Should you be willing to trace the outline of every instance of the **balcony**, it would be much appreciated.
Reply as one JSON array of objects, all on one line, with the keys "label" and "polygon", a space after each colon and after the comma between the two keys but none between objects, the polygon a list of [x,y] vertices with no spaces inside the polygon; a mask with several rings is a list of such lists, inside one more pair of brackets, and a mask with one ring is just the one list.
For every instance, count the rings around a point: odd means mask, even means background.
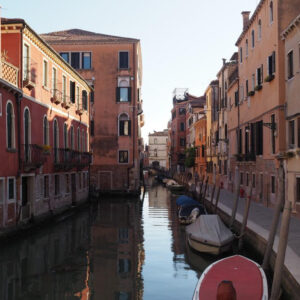
[{"label": "balcony", "polygon": [[68,109],[71,107],[72,103],[69,96],[65,95],[62,94],[62,102],[61,104],[63,108]]},{"label": "balcony", "polygon": [[85,110],[82,105],[83,104],[79,105],[78,104],[76,111],[76,115],[77,113],[80,117],[84,112]]},{"label": "balcony", "polygon": [[53,89],[52,92],[51,102],[56,103],[54,104],[58,104],[62,103],[62,95],[61,91],[60,91],[57,89]]},{"label": "balcony", "polygon": [[26,69],[28,70],[24,70],[23,82],[23,86],[31,90],[35,87],[36,83],[36,76],[35,69]]},{"label": "balcony", "polygon": [[3,79],[13,85],[17,87],[18,87],[18,68],[11,64],[5,61],[2,61],[2,79]]},{"label": "balcony", "polygon": [[256,161],[256,157],[255,153],[251,153],[241,154],[240,153],[238,154],[233,155],[235,156],[237,161],[243,162],[247,162]]},{"label": "balcony", "polygon": [[24,172],[28,172],[34,170],[40,167],[46,162],[49,151],[46,151],[42,146],[35,144],[23,144],[21,150],[21,158]]},{"label": "balcony", "polygon": [[81,152],[65,148],[57,148],[55,149],[54,150],[54,164],[55,170],[60,171],[68,171],[76,167],[79,171],[80,170],[88,166],[91,162],[91,154],[87,152]]}]

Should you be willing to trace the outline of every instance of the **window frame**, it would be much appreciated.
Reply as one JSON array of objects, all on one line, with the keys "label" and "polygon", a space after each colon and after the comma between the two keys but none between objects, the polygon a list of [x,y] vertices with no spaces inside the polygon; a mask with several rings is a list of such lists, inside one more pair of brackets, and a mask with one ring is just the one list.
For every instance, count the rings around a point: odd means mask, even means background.
[{"label": "window frame", "polygon": [[49,61],[47,59],[43,58],[43,86],[44,88],[48,88],[49,80]]},{"label": "window frame", "polygon": [[[121,164],[128,164],[129,162],[129,150],[118,150],[118,163]],[[121,160],[120,162],[121,155],[120,157],[121,153],[126,153],[127,151],[127,161],[122,162]]]},{"label": "window frame", "polygon": [[286,63],[287,67],[287,80],[289,80],[293,78],[294,78],[295,74],[294,73],[294,60],[293,49],[291,50],[287,53],[287,65]]},{"label": "window frame", "polygon": [[[8,150],[14,150],[16,149],[15,132],[15,119],[14,106],[12,101],[10,100],[8,100],[6,104],[6,146]],[[11,137],[11,145],[9,148],[8,141],[8,116],[7,111],[8,105],[11,105],[12,109],[11,122],[11,127],[10,131]]]},{"label": "window frame", "polygon": [[[118,66],[119,70],[128,70],[130,65],[130,61],[129,52],[128,50],[120,50],[118,53]],[[121,60],[121,53],[127,53],[127,67],[122,67],[120,66]]]},{"label": "window frame", "polygon": [[[8,176],[7,178],[6,195],[8,205],[10,203],[15,203],[16,201],[16,177],[12,176]],[[13,196],[15,197],[11,198],[9,196],[9,191],[10,193],[9,186],[9,182],[12,178],[13,182],[13,191],[14,195]]]},{"label": "window frame", "polygon": [[[49,134],[49,121],[46,115],[44,115],[43,120],[43,144],[46,145],[50,145]],[[46,123],[45,125],[45,121],[46,119]],[[46,124],[46,128],[45,126]]]}]

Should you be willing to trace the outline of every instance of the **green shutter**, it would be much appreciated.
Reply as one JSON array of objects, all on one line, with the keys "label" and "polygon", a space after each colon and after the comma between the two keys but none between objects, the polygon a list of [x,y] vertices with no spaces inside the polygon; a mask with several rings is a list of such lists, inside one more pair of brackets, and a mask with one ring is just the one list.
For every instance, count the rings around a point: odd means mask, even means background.
[{"label": "green shutter", "polygon": [[119,102],[120,102],[120,87],[117,87],[116,90],[116,101]]}]

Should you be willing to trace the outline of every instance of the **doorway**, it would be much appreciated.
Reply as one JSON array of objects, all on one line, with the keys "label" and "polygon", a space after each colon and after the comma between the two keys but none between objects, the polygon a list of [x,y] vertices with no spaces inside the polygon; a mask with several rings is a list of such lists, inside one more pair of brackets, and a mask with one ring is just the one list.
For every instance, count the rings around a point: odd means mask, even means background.
[{"label": "doorway", "polygon": [[33,194],[33,183],[34,177],[32,176],[22,176],[21,195],[22,202],[21,205],[21,220],[23,221],[27,221],[30,217],[32,212]]}]

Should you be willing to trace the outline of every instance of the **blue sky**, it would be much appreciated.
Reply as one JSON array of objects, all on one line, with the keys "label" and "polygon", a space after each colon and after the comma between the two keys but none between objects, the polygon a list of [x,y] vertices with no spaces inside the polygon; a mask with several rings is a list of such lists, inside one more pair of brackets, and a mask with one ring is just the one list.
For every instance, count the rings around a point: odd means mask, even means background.
[{"label": "blue sky", "polygon": [[137,38],[141,39],[143,62],[143,81],[142,96],[144,101],[145,125],[143,129],[143,135],[146,140],[149,132],[161,130],[167,127],[167,123],[170,118],[170,112],[172,105],[172,93],[175,87],[189,88],[190,93],[199,96],[203,94],[210,81],[214,79],[222,64],[222,58],[229,59],[236,49],[235,43],[242,29],[242,20],[241,11],[248,10],[253,12],[259,0],[212,0],[208,1],[198,0],[130,0],[125,1],[117,0],[59,0],[44,1],[36,0],[1,0],[2,17],[12,17],[23,18],[36,32],[41,33],[76,28],[107,34]]}]

